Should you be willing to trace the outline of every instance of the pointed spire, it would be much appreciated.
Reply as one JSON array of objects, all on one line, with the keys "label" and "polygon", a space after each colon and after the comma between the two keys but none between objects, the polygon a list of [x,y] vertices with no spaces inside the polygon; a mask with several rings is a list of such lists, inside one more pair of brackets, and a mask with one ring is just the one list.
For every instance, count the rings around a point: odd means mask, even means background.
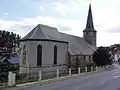
[{"label": "pointed spire", "polygon": [[92,15],[91,4],[89,6],[88,15],[87,19],[86,28],[84,31],[92,30],[96,30],[94,28]]}]

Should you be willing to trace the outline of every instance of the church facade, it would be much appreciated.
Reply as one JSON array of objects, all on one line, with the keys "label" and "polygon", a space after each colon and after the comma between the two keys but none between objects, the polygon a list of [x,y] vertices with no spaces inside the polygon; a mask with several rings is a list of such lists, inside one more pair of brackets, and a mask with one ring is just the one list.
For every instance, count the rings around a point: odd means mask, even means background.
[{"label": "church facade", "polygon": [[[83,37],[80,37],[67,34],[63,33],[58,31],[57,28],[48,26],[47,25],[39,24],[31,31],[24,37],[20,40],[20,44],[21,50],[19,62],[20,64],[20,73],[28,73],[30,68],[29,67],[35,67],[38,69],[43,69],[43,67],[47,67],[47,66],[51,67],[54,66],[53,70],[54,69],[59,68],[59,69],[63,69],[63,67],[62,68],[58,66],[64,65],[71,65],[75,63],[77,61],[81,66],[83,62],[92,60],[92,55],[93,53],[96,49],[96,35],[97,31],[94,29],[93,20],[92,16],[91,5],[89,7],[87,21],[86,27],[83,32]],[[37,71],[35,69],[31,71],[33,72]],[[68,68],[66,67],[68,66],[64,67],[64,68]],[[28,68],[26,69],[27,66]]]}]

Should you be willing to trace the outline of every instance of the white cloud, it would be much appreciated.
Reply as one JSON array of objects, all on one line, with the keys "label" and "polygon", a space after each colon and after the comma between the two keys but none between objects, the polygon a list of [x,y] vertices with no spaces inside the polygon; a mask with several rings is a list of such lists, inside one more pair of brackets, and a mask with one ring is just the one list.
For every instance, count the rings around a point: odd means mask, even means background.
[{"label": "white cloud", "polygon": [[[84,30],[86,23],[87,14],[89,2],[89,0],[71,0],[67,2],[67,0],[66,1],[66,3],[58,2],[54,2],[53,5],[55,8],[55,10],[52,10],[56,13],[57,12],[62,15],[60,16],[62,17],[56,17],[47,15],[43,16],[40,16],[40,15],[33,18],[25,18],[22,20],[16,21],[6,20],[0,19],[0,29],[5,29],[10,31],[14,31],[15,33],[19,33],[22,37],[28,33],[36,25],[40,23],[56,27],[60,30],[59,31],[70,34],[75,35],[82,37],[83,32],[82,31]],[[120,27],[120,18],[118,13],[116,10],[116,3],[114,3],[114,0],[109,0],[109,3],[108,0],[101,0],[101,2],[100,2],[97,0],[92,0],[92,7],[94,22],[95,29],[98,31],[97,38],[97,42],[98,46],[103,45],[108,45],[118,43],[120,43],[119,37],[120,37],[119,32],[118,34]],[[42,7],[41,5],[40,10],[45,12],[44,7]],[[63,18],[62,16],[66,16],[66,18]],[[114,32],[114,29],[116,33],[111,33]]]},{"label": "white cloud", "polygon": [[68,9],[67,5],[66,5],[62,3],[55,3],[52,5],[55,5],[56,9],[57,10],[61,10],[59,11],[63,10]]},{"label": "white cloud", "polygon": [[1,15],[7,16],[8,14],[9,13],[4,13]]},{"label": "white cloud", "polygon": [[0,12],[0,15],[1,17],[6,16],[9,14],[5,12],[5,13]]},{"label": "white cloud", "polygon": [[60,3],[56,2],[58,3],[53,3],[53,4],[55,7],[56,11],[58,11],[62,16],[66,16],[67,11],[66,13],[67,9],[68,11],[68,6],[66,4]]},{"label": "white cloud", "polygon": [[75,0],[79,3],[82,4],[91,3],[92,0]]},{"label": "white cloud", "polygon": [[43,13],[44,10],[42,6],[40,6],[40,9]]},{"label": "white cloud", "polygon": [[50,17],[44,17],[38,16],[34,18],[24,18],[23,20],[19,21],[14,21],[4,20],[0,19],[0,23],[1,25],[0,29],[4,29],[8,30],[13,31],[20,34],[22,37],[26,34],[31,30],[33,30],[31,29],[35,27],[34,26],[40,23],[47,25],[54,26],[52,27],[57,27],[59,31],[65,32],[71,34],[76,35],[80,35],[80,34],[82,35],[80,31],[82,30],[77,31],[79,30],[78,29],[79,27],[83,27],[82,22],[81,22],[78,20],[73,20],[65,19]]}]

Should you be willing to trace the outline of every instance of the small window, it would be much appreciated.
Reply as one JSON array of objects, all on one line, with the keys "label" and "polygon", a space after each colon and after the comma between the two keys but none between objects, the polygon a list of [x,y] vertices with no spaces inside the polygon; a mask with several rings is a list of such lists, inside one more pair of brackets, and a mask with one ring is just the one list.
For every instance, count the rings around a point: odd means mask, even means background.
[{"label": "small window", "polygon": [[57,46],[55,44],[54,49],[54,65],[57,65]]}]

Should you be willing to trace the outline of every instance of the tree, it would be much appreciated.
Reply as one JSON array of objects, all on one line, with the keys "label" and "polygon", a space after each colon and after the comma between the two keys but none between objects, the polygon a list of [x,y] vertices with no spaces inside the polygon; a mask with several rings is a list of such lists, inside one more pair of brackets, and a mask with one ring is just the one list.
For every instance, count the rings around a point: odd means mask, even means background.
[{"label": "tree", "polygon": [[2,58],[9,59],[12,57],[17,55],[17,48],[19,48],[20,42],[19,41],[21,37],[18,35],[12,32],[7,31],[3,30],[3,32],[1,29],[0,34],[0,60],[4,59]]},{"label": "tree", "polygon": [[3,30],[4,31],[0,31],[0,73],[1,71],[0,76],[0,83],[2,81],[3,82],[7,82],[8,76],[8,71],[12,71],[15,70],[14,67],[11,66],[13,66],[8,60],[13,57],[17,55],[18,54],[20,49],[19,50],[20,41],[19,43],[20,37],[20,36],[12,32],[10,32]]},{"label": "tree", "polygon": [[109,52],[109,48],[107,47],[99,47],[93,54],[93,60],[96,64],[96,65],[100,66],[101,64],[101,66],[105,65],[109,65],[112,64],[111,54],[110,56]]}]

